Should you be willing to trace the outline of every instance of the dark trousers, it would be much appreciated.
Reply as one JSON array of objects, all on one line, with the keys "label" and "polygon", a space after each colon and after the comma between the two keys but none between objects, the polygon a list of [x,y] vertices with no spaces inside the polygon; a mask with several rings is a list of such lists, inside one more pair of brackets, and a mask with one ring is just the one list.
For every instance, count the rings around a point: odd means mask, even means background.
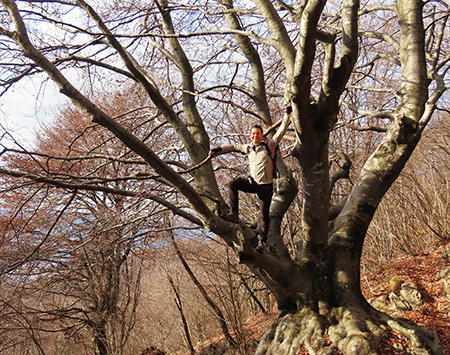
[{"label": "dark trousers", "polygon": [[273,184],[266,184],[258,185],[253,180],[252,184],[248,179],[240,178],[229,181],[229,202],[231,210],[231,213],[238,215],[239,211],[238,191],[242,191],[248,193],[256,193],[259,199],[260,207],[260,237],[265,243],[266,241],[270,222],[269,215],[271,201],[273,193]]}]

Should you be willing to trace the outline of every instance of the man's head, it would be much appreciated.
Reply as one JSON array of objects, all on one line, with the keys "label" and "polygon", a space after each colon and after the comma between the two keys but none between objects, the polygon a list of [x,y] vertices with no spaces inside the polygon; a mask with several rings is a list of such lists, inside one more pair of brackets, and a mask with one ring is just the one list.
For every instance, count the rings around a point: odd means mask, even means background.
[{"label": "man's head", "polygon": [[264,137],[262,129],[263,128],[259,125],[253,125],[250,132],[250,138],[253,144],[255,145],[259,145],[259,144],[262,140]]}]

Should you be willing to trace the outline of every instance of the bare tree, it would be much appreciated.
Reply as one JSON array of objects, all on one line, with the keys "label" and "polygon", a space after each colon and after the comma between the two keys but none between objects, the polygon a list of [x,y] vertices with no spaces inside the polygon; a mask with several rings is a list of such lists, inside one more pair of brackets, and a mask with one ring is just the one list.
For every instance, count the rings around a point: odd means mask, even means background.
[{"label": "bare tree", "polygon": [[[86,343],[90,342],[96,354],[122,354],[135,323],[135,313],[139,298],[142,260],[135,255],[155,235],[150,235],[148,222],[154,229],[158,224],[158,207],[139,198],[128,204],[124,196],[92,191],[53,190],[40,183],[29,186],[28,182],[3,181],[1,202],[4,222],[2,250],[5,256],[1,272],[7,281],[3,290],[2,303],[9,313],[28,320],[30,329],[43,334],[60,333],[68,336],[61,346],[68,346],[76,337],[87,338],[83,334],[90,333]],[[106,131],[93,128],[78,110],[65,109],[61,113],[61,120],[48,125],[40,131],[36,144],[38,154],[22,151],[11,154],[3,161],[11,169],[25,169],[31,172],[45,170],[48,176],[59,176],[62,180],[71,175],[87,176],[93,171],[101,171],[102,178],[123,187],[125,182],[107,178],[111,173],[114,177],[119,169],[127,169],[127,164],[121,165],[97,163],[102,160],[108,160],[108,154],[126,155]],[[96,163],[82,154],[86,150],[94,154],[98,159]],[[38,338],[30,335],[29,339],[46,348]],[[12,329],[25,331],[27,327],[16,327]]]},{"label": "bare tree", "polygon": [[399,250],[412,255],[419,254],[437,244],[445,244],[448,240],[449,229],[448,224],[448,180],[448,139],[447,135],[448,127],[448,117],[436,119],[425,132],[414,153],[400,176],[384,198],[377,212],[378,216],[370,227],[369,232],[370,237],[367,241],[373,250],[376,245],[379,252],[374,254],[371,261],[381,263],[385,262],[391,258],[395,252]]},{"label": "bare tree", "polygon": [[[444,3],[426,3],[416,0],[399,0],[391,4],[365,3],[349,0],[338,3],[322,1],[304,1],[297,4],[256,0],[251,3],[230,1],[178,4],[160,0],[147,4],[137,2],[120,6],[106,2],[90,5],[83,0],[67,1],[22,1],[2,0],[2,87],[7,90],[24,77],[43,72],[59,87],[60,91],[89,116],[93,123],[105,127],[147,168],[139,174],[111,178],[134,182],[140,192],[140,197],[154,201],[171,210],[179,221],[184,219],[221,237],[244,263],[266,284],[276,298],[280,314],[272,329],[261,340],[256,354],[290,354],[304,346],[313,353],[339,348],[344,354],[373,354],[386,325],[406,338],[413,347],[441,353],[432,334],[421,328],[377,311],[366,302],[360,291],[360,260],[367,229],[383,197],[401,172],[432,116],[444,91],[448,62],[447,9]],[[278,166],[281,176],[271,208],[271,224],[267,251],[259,253],[254,249],[256,232],[248,223],[233,224],[218,216],[228,209],[221,196],[211,161],[206,161],[214,127],[219,141],[237,125],[242,113],[250,114],[267,128],[289,100],[293,104],[292,122],[297,136],[293,153],[301,171],[303,203],[300,222],[302,246],[292,257],[281,235],[281,222],[299,187],[280,159]],[[127,121],[129,110],[116,117],[90,98],[91,90],[107,93],[109,85],[134,81],[148,97],[159,122],[163,121],[176,146],[148,144],[147,139],[159,129],[145,131]],[[343,199],[333,206],[333,223],[329,223],[332,189],[338,181],[332,176],[348,176],[338,168],[330,174],[330,151],[338,156],[343,170],[350,169],[346,144],[357,146],[367,142],[356,135],[353,142],[330,142],[331,132],[345,126],[360,131],[370,129],[377,132],[366,151],[371,154],[355,175]],[[126,185],[113,187],[94,172],[81,183],[78,176],[49,176],[43,171],[28,171],[2,168],[0,172],[5,175],[77,191],[88,190],[134,198],[138,195]],[[71,70],[84,70],[92,85],[71,82]],[[164,192],[149,194],[146,185],[150,178],[165,187]],[[52,31],[39,27],[44,22]],[[143,173],[147,178],[143,183],[139,179]],[[326,333],[333,344],[327,346]]]},{"label": "bare tree", "polygon": [[222,330],[224,336],[227,341],[231,347],[237,347],[236,343],[233,339],[228,328],[225,318],[221,310],[212,299],[209,295],[192,270],[186,261],[172,234],[172,245],[173,245],[177,255],[181,262],[186,272],[188,273],[189,277],[195,285],[216,316]]}]

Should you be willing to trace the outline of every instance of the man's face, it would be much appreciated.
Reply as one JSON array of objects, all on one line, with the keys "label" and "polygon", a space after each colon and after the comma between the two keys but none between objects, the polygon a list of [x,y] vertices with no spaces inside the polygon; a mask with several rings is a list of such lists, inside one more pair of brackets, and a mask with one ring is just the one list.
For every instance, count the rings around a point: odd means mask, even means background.
[{"label": "man's face", "polygon": [[258,128],[253,127],[251,130],[250,134],[250,138],[253,144],[255,145],[259,145],[264,136],[263,137],[263,132]]}]

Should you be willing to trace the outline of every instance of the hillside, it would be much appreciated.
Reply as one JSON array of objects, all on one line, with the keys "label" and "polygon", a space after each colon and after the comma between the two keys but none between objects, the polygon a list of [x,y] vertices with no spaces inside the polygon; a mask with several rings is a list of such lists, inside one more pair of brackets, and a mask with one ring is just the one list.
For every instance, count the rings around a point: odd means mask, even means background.
[{"label": "hillside", "polygon": [[[370,272],[362,273],[361,287],[364,295],[374,306],[382,304],[389,305],[390,293],[399,293],[397,288],[393,290],[391,280],[393,280],[416,285],[421,299],[420,306],[416,309],[408,311],[391,310],[386,312],[396,317],[407,318],[428,329],[435,332],[439,335],[441,347],[444,351],[444,355],[450,355],[450,244],[412,256],[398,255],[388,264],[384,268]],[[384,355],[397,354],[395,355],[409,354],[407,344],[401,341],[393,332],[390,337],[382,342],[379,347],[379,354]],[[248,321],[249,337],[253,338],[256,347],[257,340],[270,325],[270,321],[274,319],[275,313],[268,317],[257,317]],[[224,350],[222,336],[198,345],[196,350],[200,353],[205,355],[222,354]],[[304,348],[299,355],[307,355],[308,353]],[[249,349],[249,355],[255,350]]]},{"label": "hillside", "polygon": [[[411,283],[416,285],[422,299],[420,307],[414,310],[402,312],[388,312],[395,316],[409,319],[435,332],[439,335],[441,347],[446,355],[450,354],[450,243],[441,247],[412,256],[399,255],[388,265],[383,269],[363,274],[361,284],[364,296],[374,305],[381,299],[389,297],[391,279],[398,280],[405,283]],[[402,350],[404,345],[399,342],[395,335],[383,343],[379,354],[408,354]]]}]

